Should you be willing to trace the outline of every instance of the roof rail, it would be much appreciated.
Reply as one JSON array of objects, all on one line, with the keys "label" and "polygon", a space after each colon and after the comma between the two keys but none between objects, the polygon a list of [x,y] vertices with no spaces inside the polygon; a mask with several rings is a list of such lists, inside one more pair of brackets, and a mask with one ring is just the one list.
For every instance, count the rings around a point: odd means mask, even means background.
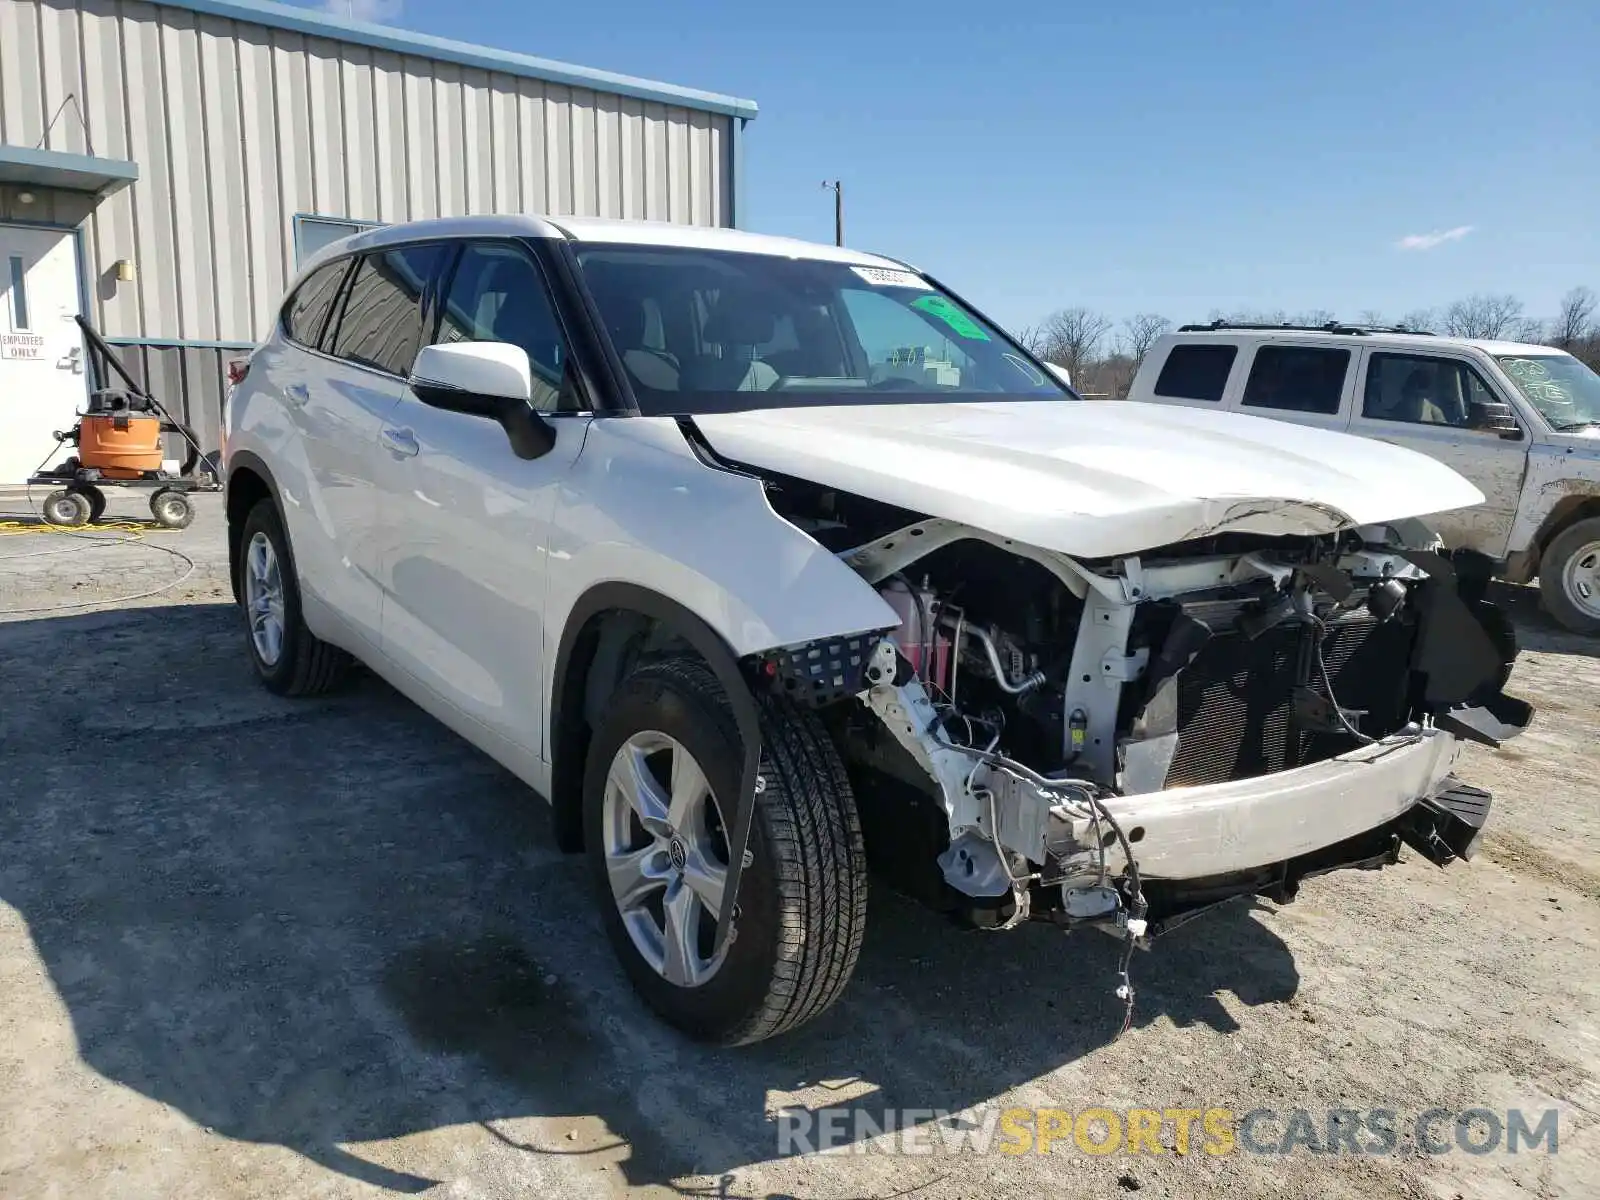
[{"label": "roof rail", "polygon": [[1187,324],[1180,327],[1178,333],[1184,333],[1231,330],[1262,331],[1317,332],[1338,334],[1368,335],[1378,333],[1399,333],[1433,337],[1432,331],[1411,329],[1403,325],[1387,326],[1374,326],[1350,324],[1334,321],[1319,325],[1298,325],[1286,322],[1281,324],[1236,322],[1219,319],[1205,324]]}]

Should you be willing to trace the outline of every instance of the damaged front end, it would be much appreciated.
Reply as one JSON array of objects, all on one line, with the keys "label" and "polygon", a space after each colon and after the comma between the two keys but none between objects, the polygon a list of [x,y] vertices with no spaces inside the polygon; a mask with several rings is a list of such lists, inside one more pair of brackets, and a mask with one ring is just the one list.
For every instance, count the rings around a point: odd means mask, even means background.
[{"label": "damaged front end", "polygon": [[821,709],[854,774],[869,856],[900,889],[979,927],[1008,928],[1030,918],[1111,928],[1134,942],[1224,899],[1257,893],[1288,901],[1302,879],[1331,870],[1393,863],[1403,842],[1440,865],[1474,853],[1490,799],[1451,775],[1462,739],[1496,745],[1526,727],[1532,708],[1503,692],[1516,649],[1506,617],[1485,599],[1488,561],[1427,546],[1415,521],[1288,538],[1228,533],[1103,561],[1032,548],[951,520],[915,518],[860,499],[792,484],[772,491],[773,508],[830,547],[890,604],[902,621],[897,629],[765,654],[758,667],[777,686]]}]

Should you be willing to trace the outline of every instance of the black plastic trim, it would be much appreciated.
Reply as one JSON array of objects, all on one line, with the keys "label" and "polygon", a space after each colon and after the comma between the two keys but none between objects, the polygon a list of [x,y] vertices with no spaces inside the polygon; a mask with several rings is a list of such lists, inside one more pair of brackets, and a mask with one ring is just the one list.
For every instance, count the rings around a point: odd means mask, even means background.
[{"label": "black plastic trim", "polygon": [[621,582],[599,583],[580,596],[568,616],[555,660],[549,725],[552,763],[552,799],[555,805],[558,837],[566,844],[576,844],[571,823],[581,828],[582,761],[567,762],[569,749],[576,754],[575,740],[563,736],[568,668],[580,634],[592,617],[609,610],[637,613],[652,618],[682,636],[713,670],[727,697],[744,747],[741,789],[730,824],[729,861],[722,911],[719,915],[716,945],[719,949],[728,937],[750,834],[761,749],[759,715],[751,689],[731,648],[704,620],[674,600],[637,585]]}]

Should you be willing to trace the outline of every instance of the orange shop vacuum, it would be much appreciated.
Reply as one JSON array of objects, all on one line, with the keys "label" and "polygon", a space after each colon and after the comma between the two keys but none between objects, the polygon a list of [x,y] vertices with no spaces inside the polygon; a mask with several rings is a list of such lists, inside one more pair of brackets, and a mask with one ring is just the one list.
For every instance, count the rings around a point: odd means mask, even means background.
[{"label": "orange shop vacuum", "polygon": [[[190,428],[175,420],[157,399],[136,382],[94,328],[80,316],[76,319],[89,343],[93,387],[87,405],[73,429],[56,433],[57,441],[77,446],[77,453],[55,469],[36,473],[28,483],[59,486],[45,500],[42,515],[48,524],[75,527],[100,518],[106,508],[105,486],[148,488],[151,492],[149,504],[154,521],[167,528],[184,528],[194,519],[189,493],[199,490],[217,490],[220,486],[211,470],[194,471],[203,456]],[[163,433],[178,433],[188,446],[185,460],[176,474],[164,469]],[[99,377],[99,363],[111,366],[127,386],[122,389],[104,387]]]}]

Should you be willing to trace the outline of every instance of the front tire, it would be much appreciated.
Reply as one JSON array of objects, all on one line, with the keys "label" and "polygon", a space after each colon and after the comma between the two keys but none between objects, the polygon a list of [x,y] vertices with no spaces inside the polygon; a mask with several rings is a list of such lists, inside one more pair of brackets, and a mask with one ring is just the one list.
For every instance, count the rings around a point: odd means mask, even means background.
[{"label": "front tire", "polygon": [[854,800],[840,758],[816,716],[776,697],[758,697],[763,752],[751,834],[739,890],[735,936],[717,957],[710,954],[727,851],[721,814],[731,814],[741,781],[744,751],[729,704],[713,672],[698,660],[671,659],[640,667],[613,695],[590,745],[583,794],[586,845],[609,939],[636,991],[663,1019],[694,1038],[725,1045],[748,1044],[791,1030],[822,1013],[840,996],[853,971],[864,935],[867,891],[864,848]]},{"label": "front tire", "polygon": [[1593,517],[1573,523],[1553,539],[1541,557],[1539,584],[1545,608],[1564,627],[1572,632],[1594,636],[1600,635],[1600,517]]},{"label": "front tire", "polygon": [[304,623],[298,586],[286,537],[273,501],[264,498],[250,510],[241,533],[238,592],[246,619],[246,643],[258,677],[269,690],[285,696],[308,696],[324,693],[341,683],[352,661],[345,652],[315,637]]}]

